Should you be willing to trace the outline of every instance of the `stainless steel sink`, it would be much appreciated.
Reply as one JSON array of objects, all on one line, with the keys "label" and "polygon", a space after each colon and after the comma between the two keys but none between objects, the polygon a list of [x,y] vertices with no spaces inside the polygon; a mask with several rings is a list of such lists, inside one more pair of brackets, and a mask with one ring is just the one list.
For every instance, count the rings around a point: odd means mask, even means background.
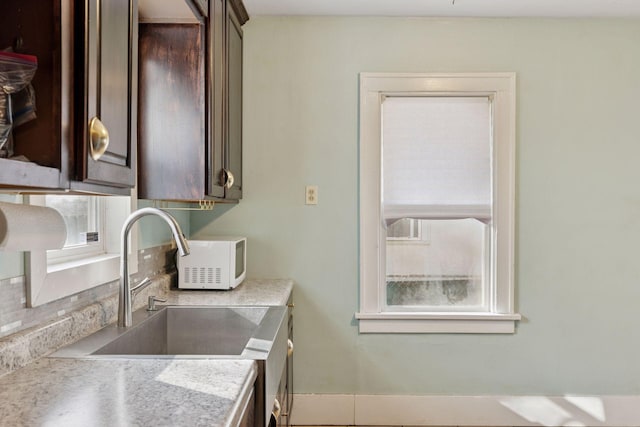
[{"label": "stainless steel sink", "polygon": [[91,354],[97,355],[108,354],[168,355],[188,354],[197,355],[241,355],[266,314],[268,308],[193,308],[169,307],[104,346]]},{"label": "stainless steel sink", "polygon": [[48,357],[96,359],[100,358],[192,358],[249,359],[257,361],[258,375],[254,389],[256,394],[256,425],[267,425],[285,365],[287,354],[287,307],[281,306],[260,307],[256,306],[159,306],[159,311],[149,312],[143,309],[133,312],[133,325],[129,327],[118,327],[114,324],[106,327],[89,336],[58,350]]},{"label": "stainless steel sink", "polygon": [[266,359],[271,350],[285,316],[286,307],[267,307],[165,306],[154,312],[139,310],[133,315],[133,326],[126,328],[108,326],[93,334],[54,353],[51,357],[85,357],[89,358],[108,357],[171,357],[182,356],[195,357],[202,356],[261,360]]}]

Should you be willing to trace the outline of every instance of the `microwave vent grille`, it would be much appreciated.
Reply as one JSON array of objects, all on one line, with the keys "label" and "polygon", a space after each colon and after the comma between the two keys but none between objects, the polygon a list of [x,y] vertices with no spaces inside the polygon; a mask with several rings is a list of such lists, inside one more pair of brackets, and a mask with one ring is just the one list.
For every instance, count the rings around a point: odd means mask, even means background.
[{"label": "microwave vent grille", "polygon": [[199,285],[210,284],[214,283],[219,284],[221,283],[221,268],[203,267],[185,267],[183,272],[184,282],[187,284]]}]

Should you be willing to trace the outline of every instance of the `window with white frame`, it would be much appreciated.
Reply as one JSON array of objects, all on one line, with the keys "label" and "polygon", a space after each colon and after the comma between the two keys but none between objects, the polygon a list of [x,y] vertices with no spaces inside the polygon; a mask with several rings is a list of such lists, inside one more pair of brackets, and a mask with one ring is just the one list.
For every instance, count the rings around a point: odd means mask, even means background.
[{"label": "window with white frame", "polygon": [[514,169],[515,154],[515,75],[511,73],[488,74],[378,74],[363,73],[360,77],[360,259],[361,306],[358,316],[361,332],[422,332],[511,333],[520,316],[514,312],[513,289]]},{"label": "window with white frame", "polygon": [[[27,304],[31,307],[38,306],[100,285],[118,280],[121,248],[120,233],[125,220],[135,207],[136,201],[133,197],[68,195],[48,195],[44,196],[29,196],[26,203],[50,207],[56,209],[64,219],[67,230],[67,238],[63,248],[56,250],[26,252],[27,276]],[[135,254],[136,243],[135,238],[131,245],[132,252],[128,255],[132,273],[138,270]]]}]

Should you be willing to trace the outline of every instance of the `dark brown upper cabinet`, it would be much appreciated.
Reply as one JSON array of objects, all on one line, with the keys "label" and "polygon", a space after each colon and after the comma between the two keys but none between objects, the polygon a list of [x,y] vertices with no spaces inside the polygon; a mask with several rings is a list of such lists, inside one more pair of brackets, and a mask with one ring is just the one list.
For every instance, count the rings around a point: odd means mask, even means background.
[{"label": "dark brown upper cabinet", "polygon": [[[43,2],[38,0],[3,0],[0,4],[0,16],[4,17],[0,30],[0,48],[13,47],[18,52],[38,56],[38,69],[32,82],[36,96],[36,119],[13,130],[15,156],[24,156],[29,162],[0,158],[0,188],[9,189],[48,191],[68,190],[101,194],[129,194],[129,189],[135,185],[135,117],[131,113],[137,91],[135,86],[137,35],[137,0],[55,0]],[[104,126],[97,132],[98,121]]]},{"label": "dark brown upper cabinet", "polygon": [[243,38],[242,25],[248,20],[248,16],[241,1],[227,0],[226,17],[226,52],[225,57],[226,61],[225,68],[226,73],[225,120],[225,135],[223,149],[224,166],[221,175],[221,181],[225,189],[225,198],[238,199],[242,198],[242,101],[243,93],[242,86],[243,64]]},{"label": "dark brown upper cabinet", "polygon": [[[203,14],[203,0],[174,0],[173,11],[163,16],[151,5],[147,11],[145,0],[140,3],[139,50],[139,144],[138,193],[140,198],[189,201],[206,200],[236,201],[242,197],[242,104],[242,24],[249,18],[242,3],[225,0],[208,0]],[[181,10],[191,11],[187,17]]]},{"label": "dark brown upper cabinet", "polygon": [[[137,40],[137,2],[133,0],[84,0],[76,3],[84,18],[77,20],[76,44],[78,75],[83,75],[83,90],[76,90],[76,134],[82,148],[77,151],[76,161],[79,182],[72,182],[72,187],[83,188],[83,184],[98,184],[131,187],[135,186],[136,144],[131,138],[134,127],[135,97],[135,48],[131,42]],[[108,130],[109,146],[102,146],[100,126]]]}]

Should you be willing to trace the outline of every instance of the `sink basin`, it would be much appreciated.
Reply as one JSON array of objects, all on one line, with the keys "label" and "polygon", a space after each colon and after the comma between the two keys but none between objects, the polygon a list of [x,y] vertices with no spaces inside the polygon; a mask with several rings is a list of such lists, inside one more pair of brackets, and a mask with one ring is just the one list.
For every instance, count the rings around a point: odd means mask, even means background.
[{"label": "sink basin", "polygon": [[133,326],[128,328],[119,328],[114,325],[106,327],[95,333],[52,354],[51,357],[85,357],[89,358],[106,357],[174,357],[178,356],[193,357],[202,356],[262,360],[267,358],[285,317],[285,307],[173,306],[165,306],[154,312],[143,310],[136,311],[133,316]]},{"label": "sink basin", "polygon": [[170,355],[188,354],[201,355],[241,355],[269,309],[265,307],[255,308],[218,308],[168,307],[124,334],[92,353],[93,355],[112,354]]}]

